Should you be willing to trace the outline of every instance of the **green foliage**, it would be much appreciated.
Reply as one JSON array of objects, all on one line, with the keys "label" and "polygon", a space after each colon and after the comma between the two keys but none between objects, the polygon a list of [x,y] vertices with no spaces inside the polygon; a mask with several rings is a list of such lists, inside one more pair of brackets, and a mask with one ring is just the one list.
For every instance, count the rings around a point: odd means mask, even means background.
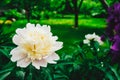
[{"label": "green foliage", "polygon": [[52,10],[58,12],[59,13],[63,13],[64,10],[66,5],[65,4],[65,0],[58,0],[60,1],[55,0],[51,0],[50,4],[52,4],[50,6]]},{"label": "green foliage", "polygon": [[89,16],[89,15],[93,16],[99,14],[100,14],[104,11],[103,10],[101,3],[99,1],[87,0],[88,1],[83,1],[83,2],[82,6],[80,10],[85,16]]},{"label": "green foliage", "polygon": [[9,19],[9,18],[13,18],[17,19],[26,18],[24,17],[26,16],[21,13],[16,10],[18,9],[13,9],[9,10],[5,12],[5,16]]},{"label": "green foliage", "polygon": [[33,11],[32,14],[32,19],[37,19],[38,21],[41,17],[40,12],[36,11]]},{"label": "green foliage", "polygon": [[106,0],[107,2],[110,6],[114,4],[115,3],[116,3],[120,2],[120,0]]},{"label": "green foliage", "polygon": [[[1,58],[0,63],[0,80],[4,80],[6,77],[10,75],[11,71],[12,71],[14,66],[13,67],[13,63],[9,62],[10,58],[10,57],[9,53],[13,46],[11,45],[12,41],[11,43],[11,38],[10,37],[12,33],[7,33],[6,35],[3,31],[3,29],[4,23],[0,25],[0,29],[1,27],[0,32],[0,60]],[[10,45],[12,46],[9,46]]]},{"label": "green foliage", "polygon": [[1,2],[0,9],[5,7],[5,6],[11,2],[11,0],[2,0]]}]

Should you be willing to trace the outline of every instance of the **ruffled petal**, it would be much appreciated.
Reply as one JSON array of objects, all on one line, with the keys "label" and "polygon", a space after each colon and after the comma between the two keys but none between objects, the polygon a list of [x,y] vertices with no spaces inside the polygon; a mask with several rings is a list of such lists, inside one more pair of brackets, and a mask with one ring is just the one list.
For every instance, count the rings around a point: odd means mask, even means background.
[{"label": "ruffled petal", "polygon": [[42,26],[40,24],[36,24],[36,27],[40,28]]},{"label": "ruffled petal", "polygon": [[56,36],[52,37],[52,39],[56,41],[58,38],[59,37]]},{"label": "ruffled petal", "polygon": [[63,42],[55,42],[54,47],[53,45],[53,50],[56,51],[62,48],[63,46]]},{"label": "ruffled petal", "polygon": [[90,41],[86,39],[84,40],[83,41],[84,44],[89,44],[90,42]]},{"label": "ruffled petal", "polygon": [[24,68],[28,66],[31,62],[31,59],[27,58],[23,58],[25,59],[22,59],[18,61],[17,62],[17,66],[21,67],[25,67]]},{"label": "ruffled petal", "polygon": [[43,29],[45,31],[46,31],[50,32],[51,30],[50,26],[44,25],[40,28]]},{"label": "ruffled petal", "polygon": [[40,67],[39,60],[34,60],[32,63],[32,64],[36,69],[40,69]]},{"label": "ruffled petal", "polygon": [[13,43],[17,44],[15,45],[20,45],[22,38],[20,36],[16,35],[12,37],[14,38],[12,39]]},{"label": "ruffled petal", "polygon": [[47,63],[46,60],[42,59],[43,60],[34,60],[32,63],[32,64],[36,69],[40,69],[40,66],[45,67],[47,67]]},{"label": "ruffled petal", "polygon": [[10,53],[12,55],[11,60],[12,61],[14,62],[24,58],[27,56],[24,52],[17,47],[18,48],[14,48]]},{"label": "ruffled petal", "polygon": [[15,47],[17,48],[12,49],[10,53],[10,54],[14,54],[19,52],[20,53],[21,52],[19,47]]},{"label": "ruffled petal", "polygon": [[57,63],[53,60],[59,60],[61,58],[57,55],[59,54],[54,53],[45,58],[48,63],[52,63],[55,64]]},{"label": "ruffled petal", "polygon": [[19,53],[15,53],[17,54],[13,54],[11,58],[11,61],[15,62],[16,61],[17,61],[26,57],[26,54],[22,53],[21,54]]},{"label": "ruffled petal", "polygon": [[26,28],[21,29],[20,28],[16,29],[16,31],[17,35],[22,36],[25,34],[26,30]]},{"label": "ruffled petal", "polygon": [[27,23],[26,26],[28,28],[35,28],[35,24]]}]

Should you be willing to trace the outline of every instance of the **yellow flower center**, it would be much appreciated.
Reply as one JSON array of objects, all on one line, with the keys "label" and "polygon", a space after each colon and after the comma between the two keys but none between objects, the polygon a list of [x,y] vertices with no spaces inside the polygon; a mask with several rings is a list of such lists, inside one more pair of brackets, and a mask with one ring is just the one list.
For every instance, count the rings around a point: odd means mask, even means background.
[{"label": "yellow flower center", "polygon": [[29,39],[31,40],[23,42],[21,46],[26,52],[29,58],[33,59],[31,60],[38,59],[39,60],[48,55],[51,53],[52,45],[52,44],[47,36],[43,35],[41,35],[33,33],[32,35],[32,33],[28,35],[30,36],[28,37],[33,37]]}]

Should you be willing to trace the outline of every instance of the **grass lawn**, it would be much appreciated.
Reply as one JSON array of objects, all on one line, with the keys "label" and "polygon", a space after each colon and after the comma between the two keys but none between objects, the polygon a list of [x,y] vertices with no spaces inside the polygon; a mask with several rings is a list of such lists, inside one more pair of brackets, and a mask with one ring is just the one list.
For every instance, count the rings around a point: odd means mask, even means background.
[{"label": "grass lawn", "polygon": [[[79,18],[79,28],[77,29],[72,28],[72,27],[74,24],[74,19],[72,18],[63,18],[58,19],[54,19],[44,20],[37,21],[39,20],[31,20],[31,23],[40,23],[41,25],[46,24],[51,26],[51,30],[53,33],[53,35],[57,35],[59,37],[59,41],[63,41],[64,42],[64,46],[62,50],[60,50],[60,54],[61,52],[68,53],[74,53],[74,51],[76,47],[75,44],[78,43],[84,39],[84,35],[90,33],[96,32],[97,34],[102,35],[104,33],[104,29],[106,26],[106,24],[105,19],[97,18]],[[15,29],[18,28],[25,27],[25,26],[27,22],[26,20],[18,20],[15,22],[13,22],[11,26],[9,25],[5,26],[4,28],[4,32],[6,33],[11,32],[15,32]]]}]

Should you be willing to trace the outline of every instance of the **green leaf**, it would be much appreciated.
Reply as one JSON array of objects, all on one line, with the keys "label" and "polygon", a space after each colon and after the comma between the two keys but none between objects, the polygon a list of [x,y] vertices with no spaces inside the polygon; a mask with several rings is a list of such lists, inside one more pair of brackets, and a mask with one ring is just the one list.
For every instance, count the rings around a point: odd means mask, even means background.
[{"label": "green leaf", "polygon": [[63,74],[55,74],[54,77],[55,80],[69,80],[68,76],[67,76]]},{"label": "green leaf", "polygon": [[118,75],[117,71],[114,67],[110,66],[111,71],[113,72],[118,80],[120,80],[120,76]]},{"label": "green leaf", "polygon": [[28,78],[27,76],[27,80],[32,80],[32,73],[29,73]]},{"label": "green leaf", "polygon": [[106,72],[106,75],[104,75],[108,78],[110,79],[108,80],[115,80],[111,73],[110,72]]},{"label": "green leaf", "polygon": [[53,80],[52,77],[51,73],[50,75],[50,71],[47,67],[45,70],[47,76],[49,80]]},{"label": "green leaf", "polygon": [[113,74],[112,76],[111,71],[106,70],[109,68],[106,69],[105,67],[99,67],[99,65],[98,65],[93,66],[100,70],[104,72],[105,73],[105,77],[109,79],[110,80],[115,80]]},{"label": "green leaf", "polygon": [[11,72],[14,68],[15,67],[13,63],[11,62],[8,63],[8,64],[3,67],[0,71],[0,80],[4,80]]},{"label": "green leaf", "polygon": [[21,71],[16,71],[16,75],[20,80],[24,80],[25,74],[25,72]]},{"label": "green leaf", "polygon": [[10,75],[11,72],[6,72],[1,74],[0,75],[0,80],[4,80],[8,75]]},{"label": "green leaf", "polygon": [[1,47],[0,48],[0,52],[8,58],[10,58],[10,54],[9,56],[10,52],[9,52],[12,48],[7,46],[3,46]]}]

